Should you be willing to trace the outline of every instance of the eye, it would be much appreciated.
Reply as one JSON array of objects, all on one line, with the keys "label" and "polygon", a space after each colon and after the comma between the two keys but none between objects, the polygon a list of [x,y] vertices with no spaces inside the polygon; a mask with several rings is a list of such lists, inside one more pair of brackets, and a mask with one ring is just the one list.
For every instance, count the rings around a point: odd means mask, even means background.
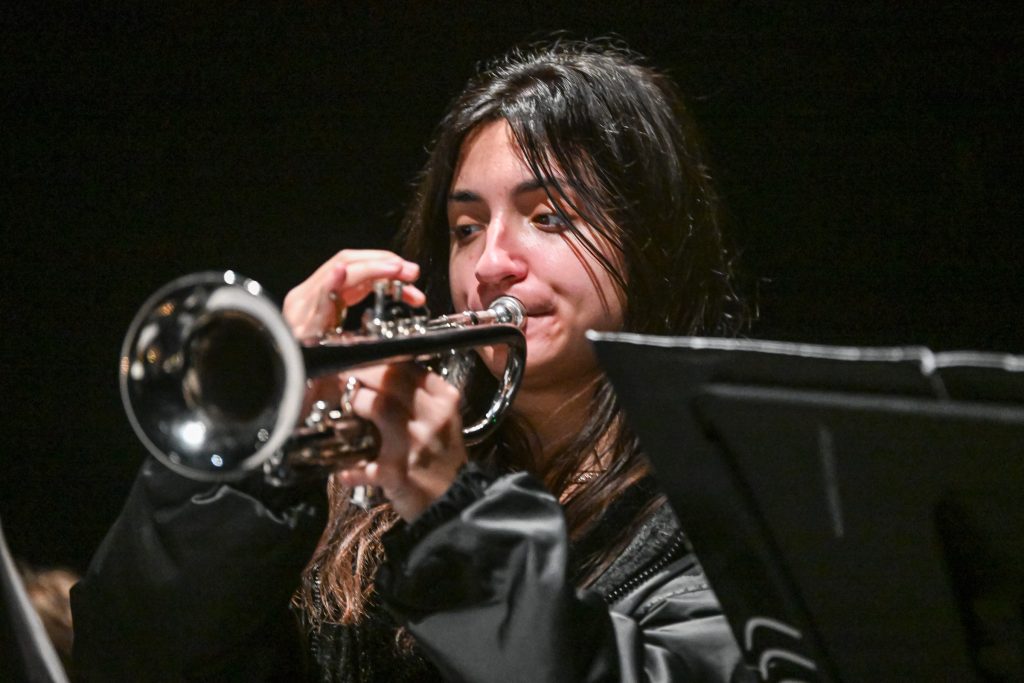
[{"label": "eye", "polygon": [[476,224],[461,224],[450,227],[450,233],[452,241],[459,243],[465,242],[482,229],[480,225]]},{"label": "eye", "polygon": [[558,214],[553,212],[547,212],[534,215],[533,222],[542,229],[549,232],[559,232],[573,228],[572,222],[567,220]]}]

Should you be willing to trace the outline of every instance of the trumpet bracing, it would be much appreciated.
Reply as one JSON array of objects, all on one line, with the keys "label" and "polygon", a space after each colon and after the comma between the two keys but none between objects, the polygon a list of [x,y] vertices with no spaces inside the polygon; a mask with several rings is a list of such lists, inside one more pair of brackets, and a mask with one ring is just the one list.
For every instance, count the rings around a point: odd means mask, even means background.
[{"label": "trumpet bracing", "polygon": [[345,397],[335,407],[306,397],[314,378],[363,366],[406,361],[421,362],[459,386],[471,364],[468,354],[480,347],[506,346],[505,366],[492,401],[481,416],[463,429],[467,444],[479,443],[497,426],[517,392],[525,366],[524,307],[509,295],[495,300],[488,309],[432,318],[401,301],[401,282],[375,282],[373,306],[364,313],[361,333],[335,331],[315,339],[295,340],[284,318],[256,282],[230,271],[197,273],[174,280],[153,294],[136,315],[123,344],[119,368],[121,395],[130,423],[143,444],[159,460],[180,474],[199,480],[234,480],[262,467],[271,483],[285,483],[294,471],[310,466],[328,470],[344,464],[345,457],[372,457],[373,440],[366,423],[353,415]]}]

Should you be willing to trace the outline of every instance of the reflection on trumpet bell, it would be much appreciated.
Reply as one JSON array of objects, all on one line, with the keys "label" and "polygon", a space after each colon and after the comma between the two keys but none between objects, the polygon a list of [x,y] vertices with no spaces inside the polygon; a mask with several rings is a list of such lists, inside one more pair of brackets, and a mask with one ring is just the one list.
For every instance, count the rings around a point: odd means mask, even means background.
[{"label": "reflection on trumpet bell", "polygon": [[518,388],[525,365],[525,340],[520,329],[526,316],[520,301],[504,296],[485,311],[474,311],[431,319],[401,302],[400,285],[384,281],[375,284],[375,300],[364,318],[361,333],[341,333],[297,343],[285,321],[258,284],[229,271],[225,273],[197,273],[173,281],[151,296],[133,321],[123,345],[120,363],[121,394],[130,422],[146,448],[174,471],[201,480],[236,479],[263,466],[275,484],[287,480],[289,471],[298,468],[333,468],[376,453],[372,426],[338,407],[315,403],[309,415],[302,416],[308,379],[366,365],[407,361],[422,362],[458,385],[468,366],[467,354],[478,347],[500,345],[508,347],[506,366],[490,406],[463,431],[468,444],[481,441],[500,423]]}]

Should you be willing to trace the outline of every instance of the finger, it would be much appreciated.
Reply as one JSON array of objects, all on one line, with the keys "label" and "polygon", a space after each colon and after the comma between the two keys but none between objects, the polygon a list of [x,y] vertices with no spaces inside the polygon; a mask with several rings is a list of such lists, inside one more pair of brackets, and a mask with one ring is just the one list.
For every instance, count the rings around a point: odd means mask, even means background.
[{"label": "finger", "polygon": [[337,252],[330,258],[321,264],[306,281],[318,281],[326,278],[331,269],[338,265],[347,265],[363,261],[388,261],[399,262],[404,260],[392,251],[368,249],[344,249]]},{"label": "finger", "polygon": [[403,403],[386,394],[379,393],[369,387],[361,386],[349,397],[353,413],[359,417],[373,422],[381,436],[381,448],[378,458],[396,452],[404,451],[407,444],[406,426],[412,417]]},{"label": "finger", "polygon": [[[326,282],[311,301],[297,308],[295,298],[286,301],[286,317],[298,338],[314,337],[325,331],[340,327],[344,322],[348,306],[365,298],[372,290],[375,282],[382,279],[399,279],[406,277],[396,264],[362,264],[351,266],[337,263],[326,276]],[[426,296],[412,284],[406,284],[402,291],[402,299],[411,306],[422,306],[425,302]],[[362,283],[351,284],[356,278],[366,278]],[[358,271],[352,276],[352,270]],[[311,311],[303,314],[303,310]]]},{"label": "finger", "polygon": [[398,279],[406,283],[402,289],[401,299],[410,306],[417,307],[425,305],[426,301],[426,295],[408,280],[401,277],[387,275],[385,270],[385,274],[379,275],[357,284],[347,284],[343,287],[333,289],[346,305],[351,305],[360,301],[373,291],[374,282],[381,279]]},{"label": "finger", "polygon": [[444,377],[435,372],[424,371],[424,376],[422,380],[422,386],[430,395],[459,395],[458,389],[447,381]]},{"label": "finger", "polygon": [[411,411],[413,405],[413,396],[417,389],[421,387],[431,373],[423,368],[411,363],[404,362],[362,368],[349,374],[358,379],[361,384],[402,404],[407,411]]},{"label": "finger", "polygon": [[[334,271],[328,271],[323,275],[326,286],[325,291],[334,291],[346,305],[351,305],[360,301],[371,292],[375,281],[383,279],[390,280],[398,280],[406,283],[402,290],[402,299],[411,306],[422,306],[426,300],[425,294],[412,284],[419,277],[420,271],[418,264],[401,260],[392,259],[366,260],[334,264]],[[342,278],[336,275],[339,269],[343,274]]]},{"label": "finger", "polygon": [[459,391],[434,373],[427,373],[412,395],[412,402],[409,409],[415,420],[419,421],[438,429],[456,422],[461,431],[461,423],[460,410],[462,397]]},{"label": "finger", "polygon": [[424,306],[427,300],[425,294],[418,288],[414,285],[408,284],[402,288],[402,300],[411,306],[416,307]]},{"label": "finger", "polygon": [[353,411],[357,416],[374,422],[384,438],[404,431],[404,427],[411,418],[410,412],[402,402],[393,397],[379,393],[363,385],[350,398]]},{"label": "finger", "polygon": [[457,389],[435,374],[411,364],[396,365],[363,369],[350,375],[359,379],[359,388],[350,398],[355,412],[362,417],[378,421],[378,427],[408,430],[408,425],[416,423],[435,431],[452,431],[461,432],[460,404],[461,396]]},{"label": "finger", "polygon": [[338,477],[344,486],[351,489],[360,486],[374,485],[367,480],[365,468],[367,463],[360,463],[344,469],[336,470],[334,476]]},{"label": "finger", "polygon": [[329,300],[332,296],[345,305],[350,305],[359,301],[372,289],[372,278],[393,278],[403,269],[399,261],[379,261],[360,262],[328,261],[296,289],[302,297],[314,299],[313,304],[321,312],[331,310],[333,303]]},{"label": "finger", "polygon": [[377,461],[367,463],[365,468],[353,471],[349,478],[353,486],[368,486],[380,489],[384,492],[386,498],[392,499],[394,495],[402,495],[401,493],[406,486],[404,477],[397,473],[394,468],[385,466]]},{"label": "finger", "polygon": [[377,487],[387,492],[394,490],[403,482],[405,478],[402,472],[402,460],[383,461],[378,460],[363,461],[337,471],[336,474],[344,485],[350,488],[354,488],[358,486],[370,486]]},{"label": "finger", "polygon": [[330,260],[345,263],[349,263],[366,260],[402,260],[400,256],[393,251],[381,249],[344,249],[337,252]]},{"label": "finger", "polygon": [[419,276],[419,269],[417,264],[402,258],[393,252],[382,250],[350,250],[346,249],[339,252],[318,269],[318,273],[325,270],[332,265],[358,266],[360,264],[400,264],[400,274],[405,278],[414,279]]},{"label": "finger", "polygon": [[361,397],[358,403],[353,401],[353,407],[361,417],[376,420],[380,429],[397,429],[408,431],[411,424],[420,424],[424,429],[447,434],[461,433],[462,423],[460,414],[461,396],[458,390],[436,374],[410,363],[403,363],[362,369],[349,374],[359,380]]},{"label": "finger", "polygon": [[[411,283],[420,277],[420,266],[416,263],[402,258],[393,252],[382,250],[344,250],[337,255],[341,262],[348,264],[355,264],[373,262],[398,263],[402,265],[395,279]],[[413,295],[423,293],[414,288],[410,291]],[[414,305],[421,305],[420,301],[410,301]]]},{"label": "finger", "polygon": [[[381,434],[381,444],[377,457],[354,475],[352,481],[380,487],[392,493],[400,487],[407,486],[410,468],[415,467],[421,469],[440,455],[447,453],[448,449],[445,445],[450,439],[450,435],[443,433],[439,439],[437,426],[418,423],[399,401],[362,387],[352,402],[355,413],[364,419],[372,420]],[[411,425],[416,425],[416,439],[411,438]],[[451,470],[456,471],[464,459],[463,457]],[[429,448],[430,452],[424,455],[424,450]]]},{"label": "finger", "polygon": [[392,252],[384,250],[351,250],[347,249],[338,252],[322,264],[308,277],[290,292],[303,297],[315,296],[328,289],[340,290],[344,284],[343,272],[350,265],[369,262],[397,264],[397,279],[412,281],[419,277],[419,268],[415,263],[403,259]]},{"label": "finger", "polygon": [[373,260],[359,261],[345,264],[345,277],[341,282],[335,283],[333,289],[347,305],[356,303],[364,298],[372,289],[374,281],[382,279],[400,279],[405,266],[402,261],[393,260]]},{"label": "finger", "polygon": [[[449,429],[438,430],[437,426],[421,420],[415,420],[409,424],[410,446],[408,464],[409,470],[428,467],[439,459],[453,459],[450,469],[456,470],[464,463],[465,459],[457,456],[461,451],[455,451],[451,446],[456,435]],[[461,438],[460,432],[457,438]],[[456,455],[455,459],[450,457]]]},{"label": "finger", "polygon": [[321,266],[316,272],[300,284],[288,292],[285,298],[282,312],[296,337],[302,338],[315,336],[336,324],[342,302],[331,299],[330,293],[343,282],[346,276],[346,267],[344,263],[333,262],[329,261]]},{"label": "finger", "polygon": [[338,293],[343,290],[343,285],[348,277],[348,267],[342,263],[336,263],[325,275],[325,280],[320,291],[316,293],[315,305],[317,309],[315,315],[317,332],[338,327],[343,324],[347,305],[343,297]]}]

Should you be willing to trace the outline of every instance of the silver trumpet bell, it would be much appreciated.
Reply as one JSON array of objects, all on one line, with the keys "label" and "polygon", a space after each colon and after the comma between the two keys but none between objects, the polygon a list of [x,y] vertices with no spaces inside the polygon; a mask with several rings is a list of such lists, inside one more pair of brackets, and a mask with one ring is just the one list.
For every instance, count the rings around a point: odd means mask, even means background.
[{"label": "silver trumpet bell", "polygon": [[261,467],[272,484],[287,483],[297,471],[329,471],[360,459],[373,459],[376,445],[367,423],[352,415],[344,397],[335,407],[306,398],[313,379],[362,366],[418,360],[459,386],[473,349],[490,346],[507,346],[506,363],[493,400],[480,417],[463,429],[467,445],[481,442],[498,425],[517,392],[525,366],[524,307],[513,297],[501,297],[487,309],[429,319],[401,302],[401,282],[375,282],[375,300],[364,316],[360,333],[339,332],[297,342],[284,319],[258,283],[230,271],[190,274],[165,285],[148,299],[131,324],[122,347],[119,375],[122,400],[132,427],[149,452],[174,471],[194,479],[211,481],[236,480]]}]

